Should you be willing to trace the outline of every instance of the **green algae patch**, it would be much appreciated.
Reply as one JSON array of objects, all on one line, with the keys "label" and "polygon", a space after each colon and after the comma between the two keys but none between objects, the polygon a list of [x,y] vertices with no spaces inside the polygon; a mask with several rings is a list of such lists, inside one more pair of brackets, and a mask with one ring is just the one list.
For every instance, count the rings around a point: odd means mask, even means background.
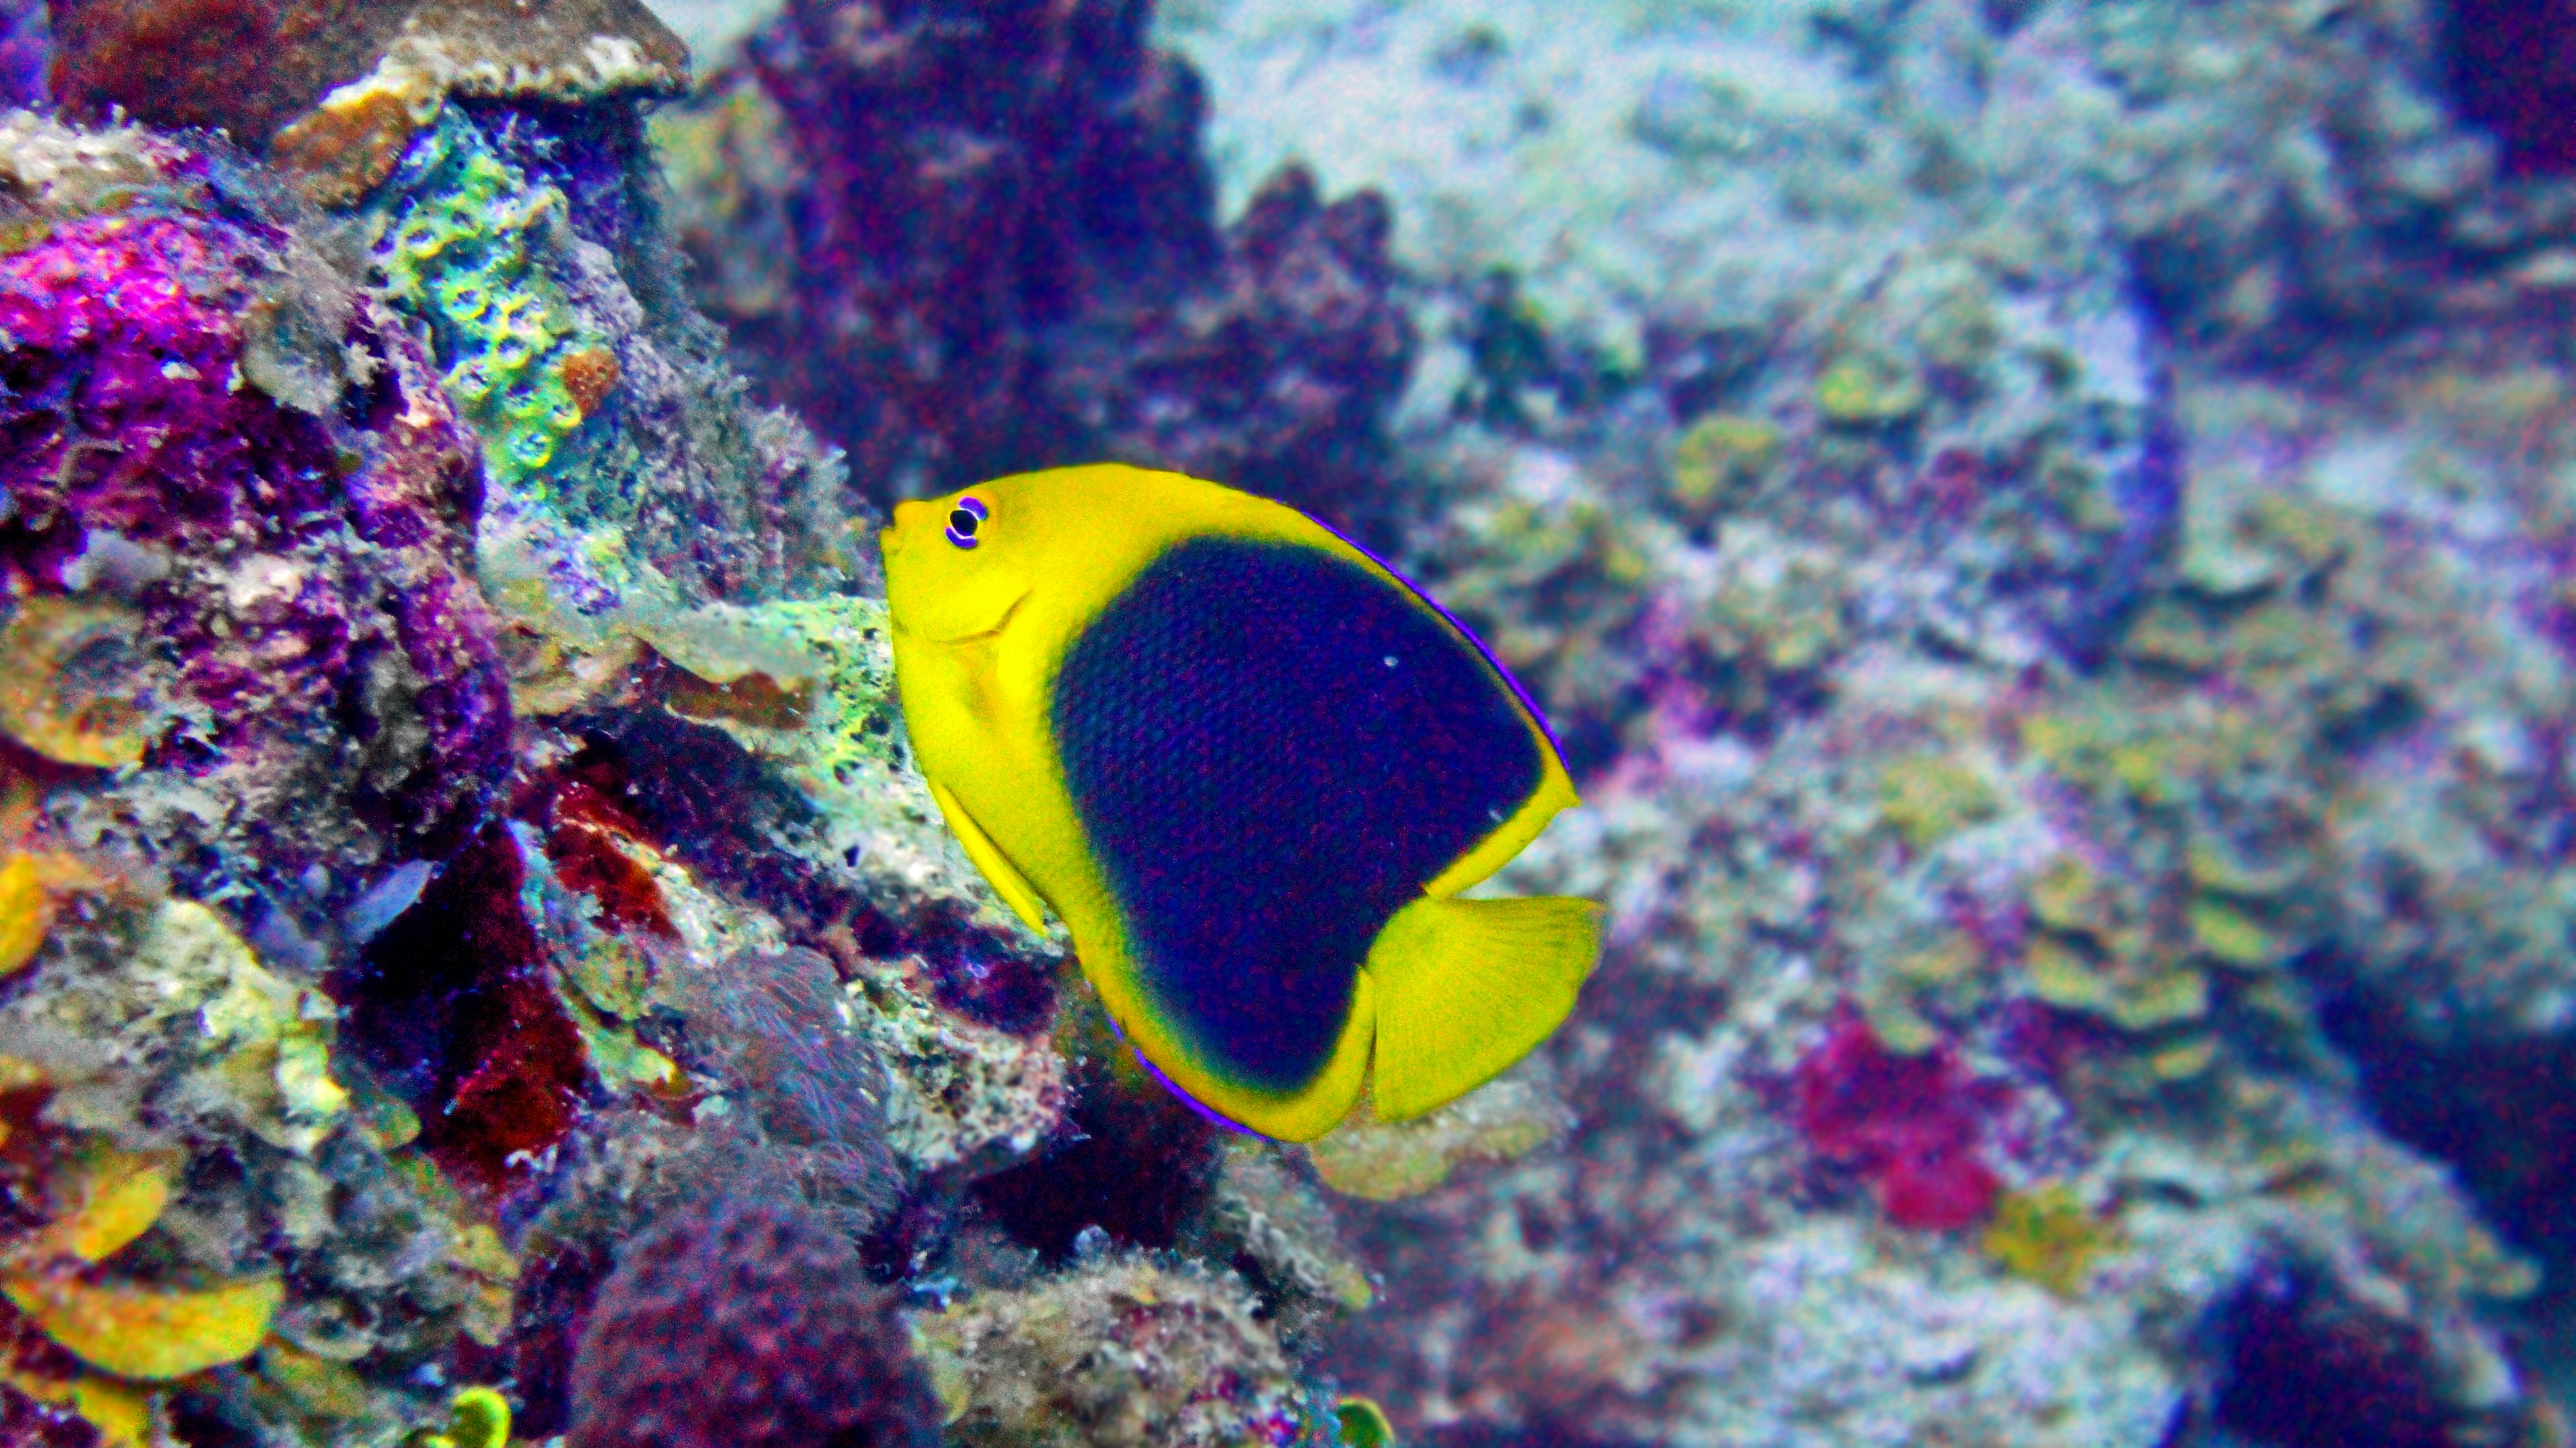
[{"label": "green algae patch", "polygon": [[450,399],[490,442],[484,462],[493,482],[507,491],[543,498],[558,453],[615,381],[617,366],[604,338],[586,330],[555,290],[537,256],[555,246],[569,205],[560,189],[535,183],[496,152],[461,112],[451,109],[414,147],[397,179],[376,257],[389,294],[402,308],[429,322]]}]

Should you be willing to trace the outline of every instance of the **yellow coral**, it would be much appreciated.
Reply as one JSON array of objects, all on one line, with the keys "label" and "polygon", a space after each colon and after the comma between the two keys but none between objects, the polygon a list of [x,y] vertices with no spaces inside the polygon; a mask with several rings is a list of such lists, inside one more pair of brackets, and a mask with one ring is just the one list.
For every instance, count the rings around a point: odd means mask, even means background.
[{"label": "yellow coral", "polygon": [[1339,1441],[1350,1448],[1396,1448],[1398,1441],[1383,1409],[1371,1399],[1351,1394],[1336,1400],[1333,1410]]},{"label": "yellow coral", "polygon": [[170,1380],[246,1357],[258,1346],[283,1299],[283,1284],[275,1278],[252,1279],[200,1291],[165,1290],[126,1283],[89,1284],[59,1271],[0,1280],[0,1292],[54,1341],[93,1368],[120,1378],[149,1381]]},{"label": "yellow coral", "polygon": [[252,1367],[258,1377],[308,1419],[350,1420],[374,1413],[399,1411],[386,1402],[384,1395],[365,1381],[350,1365],[307,1352],[275,1337],[262,1346]]},{"label": "yellow coral", "polygon": [[156,1448],[169,1440],[154,1434],[151,1401],[145,1390],[134,1384],[88,1375],[71,1378],[49,1377],[25,1368],[0,1365],[0,1382],[34,1399],[53,1406],[70,1408],[96,1431],[103,1448]]},{"label": "yellow coral", "polygon": [[470,1386],[459,1390],[451,1399],[447,1423],[442,1428],[419,1431],[406,1440],[407,1448],[507,1448],[512,1413],[506,1400],[494,1389],[482,1386]]},{"label": "yellow coral", "polygon": [[0,728],[28,749],[60,763],[107,769],[140,762],[154,723],[144,705],[138,665],[139,616],[122,605],[57,597],[23,599],[0,635]]},{"label": "yellow coral", "polygon": [[2007,1193],[1999,1198],[1983,1240],[1984,1250],[2010,1273],[2037,1283],[2059,1297],[2072,1297],[2084,1287],[2095,1262],[2125,1245],[2116,1225],[2100,1218],[2088,1209],[2070,1184],[2051,1180],[2027,1191]]},{"label": "yellow coral", "polygon": [[326,996],[270,973],[218,913],[197,901],[173,900],[157,908],[138,950],[135,969],[147,979],[168,983],[165,993],[173,998],[202,997],[199,1028],[223,1053],[205,1071],[242,1114],[246,1126],[273,1146],[307,1155],[335,1128],[348,1109],[348,1092],[329,1074],[328,1033],[336,1013]]},{"label": "yellow coral", "polygon": [[32,1257],[69,1256],[87,1264],[101,1261],[139,1236],[157,1220],[171,1193],[167,1167],[150,1157],[110,1149],[97,1154],[76,1173],[71,1191],[74,1204],[70,1212],[35,1237],[26,1254]]},{"label": "yellow coral", "polygon": [[2082,860],[2068,853],[2054,856],[2027,886],[2026,898],[2036,921],[2051,928],[2073,934],[2098,936],[2108,934],[2116,928],[2116,906],[2110,889]]},{"label": "yellow coral", "polygon": [[0,975],[12,974],[26,966],[33,958],[51,925],[52,910],[39,879],[35,862],[24,854],[15,854],[0,865]]},{"label": "yellow coral", "polygon": [[1819,412],[1831,423],[1855,426],[1898,422],[1922,410],[1929,399],[1925,388],[1910,370],[1885,358],[1856,356],[1843,358],[1826,368],[1815,383],[1814,400]]},{"label": "yellow coral", "polygon": [[283,1298],[277,1279],[256,1279],[194,1292],[112,1281],[94,1284],[75,1274],[80,1267],[109,1258],[156,1222],[171,1193],[167,1167],[153,1159],[110,1149],[96,1152],[73,1169],[66,1213],[13,1249],[0,1269],[0,1293],[65,1349],[90,1366],[119,1378],[149,1380],[174,1378],[246,1356],[258,1345]]},{"label": "yellow coral", "polygon": [[1880,782],[1880,812],[1919,850],[1931,848],[1966,827],[1994,816],[1999,808],[1995,793],[1980,774],[1962,765],[1936,756],[1906,761],[1891,767]]},{"label": "yellow coral", "polygon": [[[64,894],[104,889],[114,884],[71,855],[60,851],[9,853],[0,845],[0,978],[28,966],[49,931],[56,912],[55,899]],[[23,837],[25,831],[6,819],[6,804],[0,804],[0,839]]]},{"label": "yellow coral", "polygon": [[2195,941],[2199,947],[2218,962],[2245,969],[2259,969],[2278,964],[2284,952],[2279,940],[2243,912],[2221,901],[2204,897],[2190,905],[2189,918]]},{"label": "yellow coral", "polygon": [[1727,501],[1728,495],[1757,478],[1774,460],[1781,442],[1779,428],[1762,419],[1721,412],[1699,420],[1674,442],[1669,493],[1685,510],[1695,514],[1709,511]]}]

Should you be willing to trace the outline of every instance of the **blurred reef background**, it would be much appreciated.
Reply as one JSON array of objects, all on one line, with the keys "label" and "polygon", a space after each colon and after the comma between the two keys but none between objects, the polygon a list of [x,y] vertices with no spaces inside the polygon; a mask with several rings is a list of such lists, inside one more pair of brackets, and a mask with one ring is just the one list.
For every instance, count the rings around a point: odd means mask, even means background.
[{"label": "blurred reef background", "polygon": [[[2069,1448],[2566,1448],[2576,1394],[2576,4],[2544,0],[786,0],[0,0],[0,618],[0,1442],[66,1448],[1375,1444],[1452,1445],[2065,1445]],[[1286,1150],[1216,1131],[1133,1069],[1064,953],[1014,922],[938,824],[894,706],[873,532],[887,504],[1007,471],[1111,457],[1271,493],[1355,532],[1479,630],[1549,711],[1587,795],[1499,883],[1608,901],[1612,945],[1566,1030],[1504,1079],[1430,1118]]]}]

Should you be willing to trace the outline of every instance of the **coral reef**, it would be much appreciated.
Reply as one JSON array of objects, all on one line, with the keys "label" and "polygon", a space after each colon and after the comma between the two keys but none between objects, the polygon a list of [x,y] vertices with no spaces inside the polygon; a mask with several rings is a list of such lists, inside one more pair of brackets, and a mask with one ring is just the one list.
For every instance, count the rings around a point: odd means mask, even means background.
[{"label": "coral reef", "polygon": [[[284,877],[316,864],[365,863],[439,846],[477,806],[501,768],[509,721],[491,620],[472,577],[475,457],[408,334],[294,241],[194,210],[184,166],[22,117],[10,123],[19,174],[52,192],[38,207],[49,235],[0,259],[10,401],[0,478],[11,504],[0,547],[12,585],[13,738],[49,759],[95,768],[149,761],[187,786],[114,790],[92,800],[76,833],[94,842],[113,839],[176,862],[217,841]],[[64,168],[154,178],[167,201],[95,216]]]},{"label": "coral reef", "polygon": [[1366,195],[1326,203],[1303,172],[1283,172],[1233,226],[1220,231],[1198,138],[1202,107],[1191,71],[1143,43],[1149,9],[1130,4],[968,6],[940,1],[857,7],[819,1],[796,5],[749,44],[749,75],[719,85],[702,118],[660,124],[685,147],[730,156],[783,136],[788,173],[697,171],[715,190],[691,210],[775,230],[785,252],[767,263],[743,256],[727,234],[701,233],[702,299],[729,324],[753,372],[846,448],[878,497],[918,495],[998,473],[1106,456],[1226,478],[1345,519],[1382,516],[1383,423],[1412,355],[1411,325],[1393,298],[1383,203]]},{"label": "coral reef", "polygon": [[630,102],[584,110],[447,107],[419,134],[357,210],[375,241],[376,276],[392,303],[426,324],[447,393],[459,411],[487,431],[488,521],[477,540],[485,574],[511,634],[539,650],[564,614],[586,620],[630,606],[674,608],[832,591],[863,577],[840,491],[844,473],[791,419],[745,408],[716,338],[681,298],[676,256],[661,232],[640,123]]},{"label": "coral reef", "polygon": [[608,1445],[797,1445],[827,1442],[927,1448],[937,1437],[938,1407],[886,1290],[868,1282],[854,1249],[825,1221],[782,1204],[727,1201],[683,1210],[628,1243],[594,1310],[573,1367],[573,1419],[568,1448]]},{"label": "coral reef", "polygon": [[[677,285],[632,105],[613,96],[590,109],[433,104],[391,144],[382,174],[337,198],[222,145],[10,115],[0,127],[8,412],[0,443],[7,694],[0,712],[0,1056],[7,1058],[9,1415],[79,1442],[481,1440],[564,1428],[578,1340],[622,1245],[678,1203],[739,1194],[755,1212],[788,1213],[848,1259],[930,1173],[986,1172],[1034,1149],[1062,1119],[1064,1064],[1047,1049],[1050,948],[1019,936],[942,833],[893,719],[880,605],[834,592],[865,582],[834,461],[784,416],[751,412]],[[710,759],[741,787],[652,809]],[[508,1398],[433,1399],[445,1381],[499,1382]]]},{"label": "coral reef", "polygon": [[7,1381],[19,1394],[72,1409],[112,1441],[135,1441],[174,1379],[189,1394],[210,1367],[317,1346],[341,1361],[375,1350],[401,1360],[462,1331],[489,1330],[484,1284],[497,1277],[504,1303],[515,1264],[472,1247],[472,1217],[403,1164],[356,1110],[332,1052],[331,1011],[319,995],[272,972],[222,915],[196,901],[154,896],[148,884],[95,875],[79,889],[80,921],[60,920],[0,1008],[0,1049],[10,1072],[9,1203],[42,1225],[15,1230],[1,1274],[17,1336],[31,1327],[62,1352],[21,1352]]},{"label": "coral reef", "polygon": [[[645,7],[630,0],[546,0],[543,4],[502,6],[483,0],[374,0],[255,0],[239,4],[130,5],[69,0],[52,6],[50,92],[73,115],[96,121],[119,111],[160,127],[222,129],[244,145],[269,149],[314,199],[345,205],[381,181],[415,129],[435,119],[448,96],[575,102],[684,88],[689,70],[686,49]],[[247,75],[237,60],[250,52],[262,63]]]},{"label": "coral reef", "polygon": [[1921,1229],[1955,1229],[1980,1223],[1992,1208],[1999,1183],[1982,1159],[1985,1118],[1992,1110],[1964,1074],[1953,1048],[1944,1042],[1910,1059],[1890,1052],[1860,1012],[1845,1003],[1822,1040],[1798,1061],[1792,1076],[1795,1122],[1820,1159],[1855,1171],[1869,1181],[1882,1209],[1897,1225]]},{"label": "coral reef", "polygon": [[33,0],[14,0],[0,8],[0,107],[31,108],[46,100],[45,75],[51,29],[45,5]]},{"label": "coral reef", "polygon": [[[1420,273],[1425,354],[1399,418],[1400,456],[1437,509],[1399,555],[1533,686],[1562,730],[1589,802],[1520,861],[1506,887],[1606,898],[1613,944],[1582,1008],[1539,1061],[1579,1120],[1560,1149],[1457,1173],[1427,1197],[1336,1205],[1348,1241],[1410,1292],[1339,1328],[1326,1360],[1411,1436],[1784,1443],[1912,1433],[2004,1442],[2332,1441],[2353,1424],[2303,1415],[2305,1371],[2350,1362],[2396,1434],[2548,1442],[2558,1387],[2511,1361],[2503,1333],[2566,1238],[2540,1182],[2561,1182],[2562,976],[2531,944],[2567,938],[2552,906],[2567,815],[2555,779],[2563,490],[2563,203],[2549,187],[2496,181],[2488,143],[2442,109],[2429,11],[2386,6],[2327,23],[2289,6],[1614,7],[1581,21],[1538,6],[1292,7],[1224,0],[1167,11],[1164,34],[1209,76],[1223,191],[1245,198],[1281,159],[1392,197],[1395,258]],[[2003,1385],[2019,1375],[2089,1391],[2023,1404]]]},{"label": "coral reef", "polygon": [[557,451],[617,384],[619,365],[599,334],[587,334],[547,305],[539,277],[529,276],[528,235],[565,204],[559,191],[531,189],[526,178],[482,145],[460,113],[451,113],[411,156],[398,188],[409,196],[390,216],[379,253],[389,295],[432,322],[448,367],[445,388],[496,446],[485,459],[488,480],[507,491],[545,496],[541,476]]},{"label": "coral reef", "polygon": [[2493,4],[2483,0],[2455,0],[2443,18],[2444,81],[2462,118],[2494,130],[2501,145],[2504,174],[2565,175],[2576,168],[2576,132],[2570,129],[2569,57],[2566,50],[2569,16],[2562,5],[2529,7]]},{"label": "coral reef", "polygon": [[1242,1283],[1191,1263],[1174,1270],[1143,1257],[1102,1254],[1039,1287],[986,1293],[919,1323],[918,1334],[949,1411],[949,1436],[967,1444],[1095,1444],[1131,1448],[1289,1441],[1298,1430],[1287,1362]]},{"label": "coral reef", "polygon": [[1392,1201],[1420,1195],[1439,1187],[1459,1165],[1474,1161],[1510,1161],[1562,1135],[1569,1125],[1569,1114],[1535,1069],[1521,1069],[1420,1118],[1398,1124],[1356,1118],[1310,1146],[1309,1155],[1320,1179],[1342,1195],[1374,1201]]},{"label": "coral reef", "polygon": [[1294,1346],[1315,1340],[1342,1316],[1365,1311],[1376,1298],[1366,1270],[1343,1245],[1331,1210],[1321,1193],[1308,1185],[1268,1148],[1249,1140],[1229,1143],[1201,1229],[1185,1244],[1209,1260],[1229,1260],[1261,1292],[1284,1343]]},{"label": "coral reef", "polygon": [[2294,1268],[2275,1267],[2248,1280],[2225,1318],[2233,1340],[2212,1413],[2217,1423],[2254,1441],[2287,1445],[2347,1444],[2360,1448],[2411,1448],[2455,1441],[2425,1370],[2427,1346],[2416,1329],[2333,1293]]},{"label": "coral reef", "polygon": [[[628,0],[0,4],[0,96],[64,105],[0,121],[0,1438],[64,1444],[788,1442],[2261,1445],[2563,1442],[2576,1050],[2569,699],[2576,452],[2564,87],[2513,6],[2276,0],[1694,4],[793,0],[691,97],[672,34]],[[1351,528],[1481,632],[1558,725],[1585,795],[1496,885],[1605,900],[1609,948],[1566,1028],[1512,1074],[1418,1122],[1356,1121],[1301,1151],[1225,1134],[1138,1071],[1052,940],[1003,908],[939,821],[896,708],[868,506],[1000,470],[1103,456],[1181,467],[1284,496]]]}]

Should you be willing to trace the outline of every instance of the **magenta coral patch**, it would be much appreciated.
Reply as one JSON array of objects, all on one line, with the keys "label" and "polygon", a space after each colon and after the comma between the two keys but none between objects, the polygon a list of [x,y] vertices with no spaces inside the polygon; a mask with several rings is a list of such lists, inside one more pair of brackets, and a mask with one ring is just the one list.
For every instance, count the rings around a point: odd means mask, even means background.
[{"label": "magenta coral patch", "polygon": [[[0,580],[19,590],[49,592],[81,585],[74,562],[97,536],[153,552],[171,566],[133,594],[186,695],[211,715],[211,730],[186,753],[200,777],[290,778],[312,767],[280,757],[321,748],[365,761],[347,801],[373,823],[431,834],[453,825],[496,775],[506,748],[510,714],[490,617],[472,577],[472,530],[480,492],[474,439],[457,426],[419,345],[363,296],[345,298],[343,335],[310,340],[319,367],[360,373],[323,417],[290,410],[244,377],[250,320],[296,290],[274,238],[260,229],[192,214],[127,215],[83,219],[0,262]],[[181,763],[166,742],[145,760],[163,768]]]},{"label": "magenta coral patch", "polygon": [[1969,1077],[1947,1041],[1921,1056],[1902,1056],[1888,1049],[1859,1011],[1847,1002],[1837,1008],[1825,1037],[1796,1063],[1793,1079],[1795,1123],[1818,1158],[1855,1171],[1870,1184],[1882,1208],[1897,1225],[1924,1230],[1949,1230],[1975,1225],[1990,1212],[2001,1182],[1983,1160],[1983,1136],[1992,1096]]}]

